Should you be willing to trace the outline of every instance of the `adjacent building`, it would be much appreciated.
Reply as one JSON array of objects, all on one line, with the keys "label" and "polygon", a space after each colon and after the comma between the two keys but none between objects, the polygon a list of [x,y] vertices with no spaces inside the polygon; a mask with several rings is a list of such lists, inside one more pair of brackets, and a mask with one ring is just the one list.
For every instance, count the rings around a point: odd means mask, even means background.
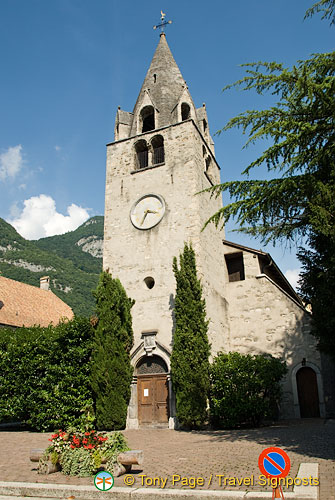
[{"label": "adjacent building", "polygon": [[40,288],[22,283],[11,279],[0,276],[0,327],[9,327],[13,328],[22,327],[40,326],[45,327],[51,324],[55,326],[63,319],[70,319],[74,316],[72,309],[54,294],[49,288],[49,277],[42,277],[40,280]]}]

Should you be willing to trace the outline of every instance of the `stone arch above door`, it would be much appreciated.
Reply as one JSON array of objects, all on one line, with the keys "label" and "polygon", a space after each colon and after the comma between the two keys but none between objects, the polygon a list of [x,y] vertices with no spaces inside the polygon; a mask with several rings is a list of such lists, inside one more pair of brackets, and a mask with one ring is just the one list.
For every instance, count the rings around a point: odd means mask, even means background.
[{"label": "stone arch above door", "polygon": [[[157,330],[150,332],[144,332],[142,335],[143,341],[135,348],[131,354],[131,363],[134,368],[133,380],[131,387],[131,397],[128,409],[127,424],[127,428],[138,428],[140,424],[139,417],[139,400],[144,397],[144,389],[150,390],[150,386],[144,388],[143,379],[152,377],[155,379],[153,388],[156,392],[163,391],[163,378],[166,380],[168,393],[168,407],[167,409],[168,419],[165,426],[174,429],[176,424],[175,420],[175,402],[172,388],[170,372],[170,359],[171,353],[169,349],[156,340]],[[153,369],[156,373],[148,374],[142,373],[138,373],[138,369],[142,366],[145,371]],[[157,373],[157,369],[162,371]]]},{"label": "stone arch above door", "polygon": [[163,359],[166,364],[169,374],[170,370],[170,363],[171,351],[166,347],[162,344],[156,340],[157,330],[152,332],[146,332],[141,335],[144,339],[135,349],[131,354],[131,363],[134,368],[137,366],[141,359],[147,356],[158,356]]},{"label": "stone arch above door", "polygon": [[137,364],[135,369],[137,376],[141,375],[160,374],[168,374],[168,368],[165,362],[162,357],[155,355],[150,356],[145,356],[140,359]]}]

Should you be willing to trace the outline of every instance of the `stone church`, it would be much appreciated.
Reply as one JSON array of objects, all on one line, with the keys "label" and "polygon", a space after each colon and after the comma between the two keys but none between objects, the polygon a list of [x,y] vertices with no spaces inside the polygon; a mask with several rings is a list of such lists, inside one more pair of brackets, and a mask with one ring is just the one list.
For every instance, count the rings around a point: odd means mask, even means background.
[{"label": "stone church", "polygon": [[198,275],[202,282],[209,324],[209,338],[213,356],[219,351],[236,351],[254,354],[269,353],[286,361],[289,369],[283,385],[283,397],[280,410],[282,419],[325,415],[325,409],[319,352],[315,349],[315,338],[309,335],[310,317],[297,295],[268,253],[250,248],[225,240],[223,232],[211,225],[201,231],[208,218],[222,206],[221,199],[210,199],[208,193],[195,194],[220,182],[220,167],[215,156],[214,144],[210,135],[205,103],[197,109],[185,82],[168,46],[165,34],[161,33],[158,45],[132,112],[117,109],[114,141],[107,145],[104,254],[103,266],[120,279],[128,295],[136,301],[132,311],[135,341],[131,356],[134,372],[127,423],[128,429],[146,425],[176,427],[175,409],[170,372],[170,358],[173,345],[175,280],[172,268],[173,257],[180,254],[186,241],[192,243],[196,256]]}]

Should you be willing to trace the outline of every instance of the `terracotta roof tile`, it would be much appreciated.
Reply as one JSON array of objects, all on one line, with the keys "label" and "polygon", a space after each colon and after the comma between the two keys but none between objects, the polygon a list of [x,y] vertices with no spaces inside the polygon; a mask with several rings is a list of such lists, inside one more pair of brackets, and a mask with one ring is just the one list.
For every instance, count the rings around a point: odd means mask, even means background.
[{"label": "terracotta roof tile", "polygon": [[43,290],[37,287],[29,285],[0,276],[0,324],[20,327],[23,326],[29,327],[34,325],[47,326],[51,323],[55,325],[59,323],[62,317],[71,319],[73,315],[72,309],[60,299],[51,290]]}]

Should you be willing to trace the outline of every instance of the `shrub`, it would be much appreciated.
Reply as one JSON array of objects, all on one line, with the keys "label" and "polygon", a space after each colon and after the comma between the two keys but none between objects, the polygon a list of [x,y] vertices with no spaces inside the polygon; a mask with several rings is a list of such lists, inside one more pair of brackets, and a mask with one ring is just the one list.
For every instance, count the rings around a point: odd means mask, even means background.
[{"label": "shrub", "polygon": [[210,373],[211,380],[210,403],[211,422],[217,428],[234,428],[242,425],[253,426],[258,426],[262,419],[276,418],[281,393],[280,380],[287,371],[285,363],[269,355],[243,355],[236,352],[231,352],[227,354],[219,353],[212,363]]},{"label": "shrub", "polygon": [[21,421],[40,431],[52,430],[56,428],[67,427],[71,424],[80,425],[83,419],[82,412],[84,408],[93,404],[89,379],[90,373],[89,359],[91,354],[93,330],[88,320],[76,317],[72,320],[62,323],[55,327],[50,326],[46,328],[37,327],[12,330],[1,330],[0,335],[0,421]]},{"label": "shrub", "polygon": [[95,402],[95,409],[98,429],[111,430],[125,429],[127,412],[130,396],[130,388],[133,370],[130,361],[130,353],[133,343],[132,321],[130,311],[134,301],[128,298],[124,289],[118,279],[113,279],[109,272],[105,271],[100,276],[99,284],[95,292],[97,319],[91,367],[91,379]]},{"label": "shrub", "polygon": [[180,256],[180,268],[178,268],[177,259],[173,260],[173,268],[177,284],[174,310],[176,322],[171,359],[172,384],[176,395],[176,414],[179,422],[183,427],[194,428],[200,427],[207,420],[207,401],[209,389],[209,361],[210,347],[207,335],[208,323],[206,319],[205,301],[202,297],[202,290],[201,283],[197,278],[195,256],[193,248],[185,244],[183,252]]}]

